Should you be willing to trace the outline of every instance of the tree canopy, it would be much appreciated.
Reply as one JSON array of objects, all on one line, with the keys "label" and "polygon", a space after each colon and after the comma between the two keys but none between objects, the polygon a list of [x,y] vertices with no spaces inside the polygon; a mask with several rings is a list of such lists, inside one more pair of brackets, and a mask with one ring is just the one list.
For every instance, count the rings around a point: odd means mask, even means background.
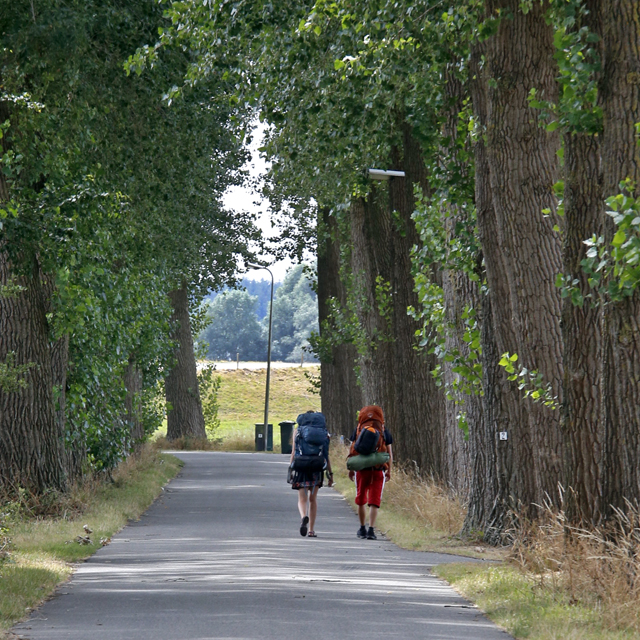
[{"label": "tree canopy", "polygon": [[[123,64],[136,48],[153,39],[165,21],[158,3],[142,1],[125,6],[120,3],[5,2],[1,13],[0,126],[2,137],[0,216],[3,295],[1,360],[26,383],[16,398],[7,387],[2,393],[4,424],[3,465],[26,485],[39,486],[28,469],[16,469],[10,425],[22,401],[41,412],[40,423],[54,441],[62,440],[64,447],[51,446],[49,463],[60,470],[52,484],[63,487],[66,478],[89,464],[108,469],[129,451],[141,433],[132,433],[132,423],[143,419],[143,433],[155,428],[161,418],[154,397],[174,357],[169,292],[186,282],[195,303],[211,288],[234,280],[241,254],[248,255],[248,242],[259,237],[250,217],[226,211],[220,198],[228,186],[242,183],[249,112],[232,100],[225,81],[206,81],[171,104],[161,98],[170,86],[180,81],[189,63],[189,53],[166,51],[150,73],[127,76]],[[44,341],[28,349],[34,335],[12,338],[21,327],[7,325],[10,305],[47,319],[37,327]],[[133,366],[143,385],[131,404],[127,373]],[[38,383],[39,397],[29,397],[28,389]],[[34,451],[33,460],[45,455],[44,451]]]},{"label": "tree canopy", "polygon": [[[69,432],[88,444],[87,433],[101,434],[98,418],[76,419],[79,404],[112,420],[126,390],[118,380],[137,362],[151,389],[172,356],[179,366],[190,347],[187,300],[197,304],[209,289],[234,280],[240,253],[252,259],[246,242],[257,239],[249,219],[224,212],[219,195],[239,180],[250,113],[259,113],[267,131],[262,151],[270,166],[264,187],[281,233],[275,255],[301,255],[316,247],[320,333],[310,339],[322,365],[323,406],[331,423],[348,437],[357,404],[380,403],[395,430],[397,456],[469,498],[466,529],[498,543],[516,503],[531,517],[545,500],[566,501],[570,519],[600,524],[640,498],[639,305],[640,172],[636,0],[417,0],[281,2],[199,2],[135,3],[130,7],[45,3],[36,11],[24,0],[2,19],[2,229],[4,306],[21,305],[28,318],[52,318],[52,325],[33,321],[31,347],[20,352],[19,326],[8,326],[0,350],[5,393],[50,371],[41,403],[55,424],[54,388],[61,388],[56,366],[29,367],[59,357],[47,351],[47,339],[69,340]],[[298,267],[278,291],[274,304],[274,354],[295,359],[314,320],[311,292]],[[214,302],[250,314],[250,295],[231,291]],[[381,184],[370,179],[367,168],[396,169],[404,174]],[[124,423],[97,439],[111,447]],[[196,383],[184,376],[183,386],[197,399]],[[221,316],[208,329],[214,344]],[[234,358],[238,340],[224,351]],[[170,322],[165,295],[174,307]],[[119,72],[125,56],[128,78]]]}]

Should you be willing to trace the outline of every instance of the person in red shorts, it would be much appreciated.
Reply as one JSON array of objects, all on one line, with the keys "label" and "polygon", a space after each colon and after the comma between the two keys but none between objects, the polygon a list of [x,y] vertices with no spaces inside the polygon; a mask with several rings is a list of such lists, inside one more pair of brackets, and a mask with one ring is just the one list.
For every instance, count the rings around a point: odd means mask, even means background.
[{"label": "person in red shorts", "polygon": [[[358,507],[358,514],[361,525],[357,532],[357,537],[373,540],[377,539],[374,528],[376,519],[380,505],[385,482],[390,479],[391,467],[393,459],[392,448],[393,436],[383,423],[383,433],[387,451],[390,457],[388,463],[380,467],[366,468],[360,471],[349,471],[349,478],[356,483],[356,495],[355,502]],[[366,527],[366,506],[369,506],[369,528]],[[356,427],[351,438],[352,442],[356,441],[358,429]]]}]

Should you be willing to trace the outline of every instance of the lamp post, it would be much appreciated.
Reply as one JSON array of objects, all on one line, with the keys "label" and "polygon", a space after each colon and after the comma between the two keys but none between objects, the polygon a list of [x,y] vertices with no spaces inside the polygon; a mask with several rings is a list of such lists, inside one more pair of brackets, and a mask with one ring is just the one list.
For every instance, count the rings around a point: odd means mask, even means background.
[{"label": "lamp post", "polygon": [[374,180],[385,181],[389,180],[392,178],[405,177],[405,172],[396,170],[385,170],[370,168],[368,172],[369,177]]},{"label": "lamp post", "polygon": [[268,438],[268,425],[269,403],[270,376],[271,360],[272,323],[273,300],[274,286],[274,277],[270,269],[264,266],[247,263],[247,266],[253,269],[263,269],[268,271],[271,277],[271,288],[269,314],[268,334],[267,357],[267,365],[266,384],[265,395],[264,418],[264,451],[267,452]]}]

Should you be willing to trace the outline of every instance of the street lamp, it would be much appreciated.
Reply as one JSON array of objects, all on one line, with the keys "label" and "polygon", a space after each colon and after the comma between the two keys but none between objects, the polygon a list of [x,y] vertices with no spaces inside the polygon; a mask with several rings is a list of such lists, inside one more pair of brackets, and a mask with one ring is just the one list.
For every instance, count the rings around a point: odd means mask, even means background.
[{"label": "street lamp", "polygon": [[269,403],[270,374],[271,362],[272,321],[274,283],[274,277],[270,269],[264,266],[247,263],[247,267],[259,270],[263,269],[268,271],[271,277],[270,307],[269,312],[268,338],[267,361],[266,387],[265,394],[264,421],[264,451],[267,452],[268,438],[268,425]]},{"label": "street lamp", "polygon": [[371,179],[385,181],[397,177],[405,177],[405,171],[389,170],[385,170],[370,168],[368,170],[368,174]]}]

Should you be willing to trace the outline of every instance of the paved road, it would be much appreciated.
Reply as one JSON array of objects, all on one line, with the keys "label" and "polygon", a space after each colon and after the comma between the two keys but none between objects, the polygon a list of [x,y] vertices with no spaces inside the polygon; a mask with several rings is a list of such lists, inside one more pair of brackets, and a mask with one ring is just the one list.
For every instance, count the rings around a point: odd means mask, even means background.
[{"label": "paved road", "polygon": [[113,541],[80,566],[73,579],[27,621],[14,628],[16,635],[34,640],[334,640],[354,639],[505,640],[509,637],[429,572],[433,565],[453,560],[453,556],[403,551],[387,540],[369,541],[356,539],[357,519],[341,495],[327,488],[320,490],[317,540],[300,537],[295,494],[285,482],[287,458],[279,455],[193,452],[177,454],[186,462],[181,473],[139,521],[126,527]]}]

